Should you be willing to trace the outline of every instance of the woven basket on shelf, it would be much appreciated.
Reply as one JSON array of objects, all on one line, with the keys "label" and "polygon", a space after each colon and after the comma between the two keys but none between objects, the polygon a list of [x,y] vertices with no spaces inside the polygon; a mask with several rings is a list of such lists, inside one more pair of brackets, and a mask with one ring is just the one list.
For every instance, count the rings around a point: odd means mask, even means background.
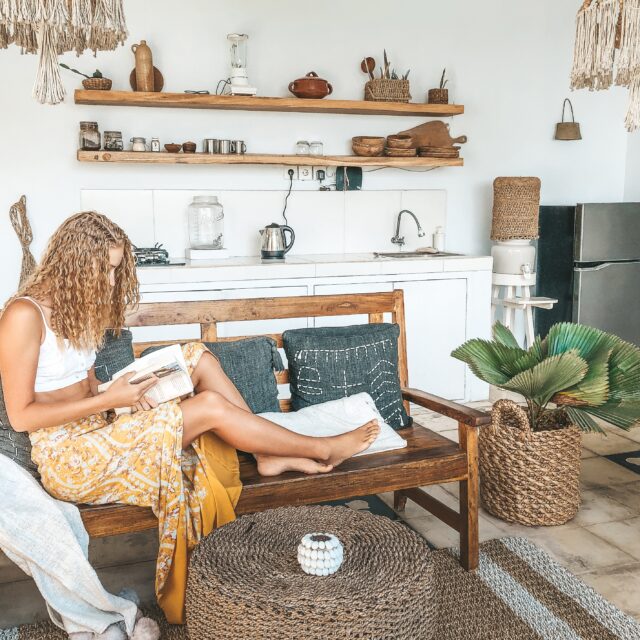
[{"label": "woven basket on shelf", "polygon": [[581,459],[581,431],[574,425],[548,425],[550,429],[532,432],[527,414],[521,407],[509,400],[499,400],[492,407],[492,425],[481,430],[479,438],[479,454],[481,481],[481,497],[483,505],[489,512],[507,521],[533,526],[543,525],[547,526],[564,524],[575,516],[580,506],[579,478]]},{"label": "woven basket on shelf", "polygon": [[112,80],[108,78],[100,77],[102,78],[88,78],[82,81],[83,89],[90,90],[110,90],[112,86]]},{"label": "woven basket on shelf", "polygon": [[369,101],[396,102],[409,102],[411,98],[410,89],[410,84],[408,80],[384,79],[376,79],[368,81],[365,85],[365,93],[364,100]]},{"label": "woven basket on shelf", "polygon": [[515,239],[533,239],[538,238],[539,210],[541,182],[538,177],[499,177],[494,180],[494,197],[491,239],[495,241],[503,241]]}]

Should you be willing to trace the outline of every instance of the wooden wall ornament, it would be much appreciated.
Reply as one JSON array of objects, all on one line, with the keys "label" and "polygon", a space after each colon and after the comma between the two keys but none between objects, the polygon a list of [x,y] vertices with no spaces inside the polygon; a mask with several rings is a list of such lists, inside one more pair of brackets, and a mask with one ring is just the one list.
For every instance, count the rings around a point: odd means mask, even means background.
[{"label": "wooden wall ornament", "polygon": [[19,284],[19,288],[24,284],[36,267],[36,262],[30,250],[30,245],[33,239],[33,233],[27,216],[26,201],[26,196],[23,195],[19,200],[10,207],[10,220],[20,242],[22,249],[22,264]]},{"label": "wooden wall ornament", "polygon": [[88,49],[94,52],[114,50],[119,44],[123,44],[128,34],[124,15],[123,0],[32,0],[28,2],[0,2],[0,50],[14,44],[21,48],[24,53],[40,53],[40,61],[32,95],[42,104],[57,104],[64,99],[65,93],[57,57],[64,52],[74,51],[79,55]]}]

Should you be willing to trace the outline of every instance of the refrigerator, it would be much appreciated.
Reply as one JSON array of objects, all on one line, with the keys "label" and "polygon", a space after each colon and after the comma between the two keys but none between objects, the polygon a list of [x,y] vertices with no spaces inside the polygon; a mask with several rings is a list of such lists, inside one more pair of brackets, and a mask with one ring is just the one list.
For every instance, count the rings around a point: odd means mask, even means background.
[{"label": "refrigerator", "polygon": [[640,346],[640,203],[610,203],[606,204],[579,204],[575,206],[543,206],[540,210],[540,233],[537,258],[537,295],[556,298],[560,302],[551,310],[536,309],[536,332],[544,336],[555,322],[570,321],[595,327],[617,335],[626,340]]}]

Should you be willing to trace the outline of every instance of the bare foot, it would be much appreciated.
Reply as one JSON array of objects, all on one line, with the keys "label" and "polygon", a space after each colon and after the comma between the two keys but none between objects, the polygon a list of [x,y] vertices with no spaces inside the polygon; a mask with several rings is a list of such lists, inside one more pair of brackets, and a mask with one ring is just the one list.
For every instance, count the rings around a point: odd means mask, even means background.
[{"label": "bare foot", "polygon": [[258,471],[261,476],[276,476],[287,471],[298,471],[310,475],[329,472],[333,469],[333,465],[329,464],[324,464],[311,459],[260,455],[254,457],[256,457]]},{"label": "bare foot", "polygon": [[336,436],[325,438],[330,445],[331,452],[327,462],[335,467],[347,459],[369,448],[380,432],[380,427],[377,420],[373,420],[350,432]]}]

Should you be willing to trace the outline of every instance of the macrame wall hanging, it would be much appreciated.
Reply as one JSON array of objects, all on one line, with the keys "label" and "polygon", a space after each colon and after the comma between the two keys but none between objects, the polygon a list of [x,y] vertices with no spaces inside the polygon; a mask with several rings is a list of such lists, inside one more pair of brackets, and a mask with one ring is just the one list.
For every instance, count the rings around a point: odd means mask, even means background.
[{"label": "macrame wall hanging", "polygon": [[36,267],[36,262],[30,250],[30,245],[33,239],[33,233],[27,215],[26,200],[26,196],[23,195],[18,202],[14,203],[10,209],[10,220],[20,242],[22,249],[22,264],[19,284],[19,288],[24,284]]},{"label": "macrame wall hanging", "polygon": [[640,128],[640,0],[585,0],[578,13],[576,27],[576,36],[573,66],[571,76],[571,89],[607,90],[614,85],[629,87],[629,107],[625,122],[627,129],[633,131]]},{"label": "macrame wall hanging", "polygon": [[21,48],[23,53],[40,54],[39,66],[32,94],[41,103],[56,104],[64,100],[65,94],[58,63],[58,56],[66,52],[75,51],[78,56],[88,49],[94,52],[114,50],[119,44],[123,44],[127,36],[127,31],[122,0],[0,0],[0,49],[7,48],[11,43]]}]

